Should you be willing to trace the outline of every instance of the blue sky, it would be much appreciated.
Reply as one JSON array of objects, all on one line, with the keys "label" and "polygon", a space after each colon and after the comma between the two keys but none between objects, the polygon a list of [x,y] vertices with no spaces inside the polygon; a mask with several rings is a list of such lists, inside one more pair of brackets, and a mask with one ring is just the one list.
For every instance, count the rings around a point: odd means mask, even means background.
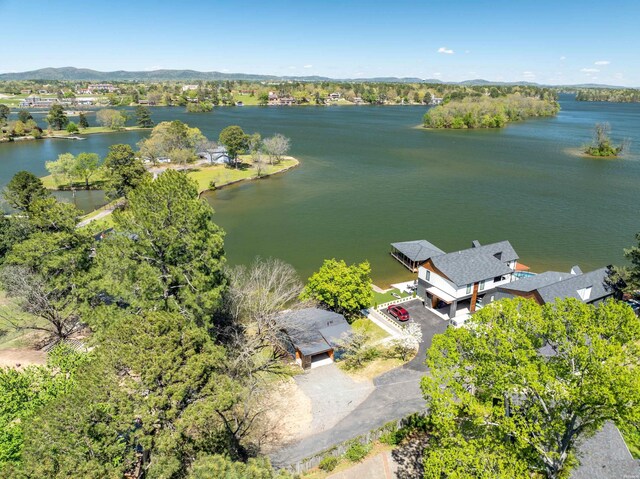
[{"label": "blue sky", "polygon": [[285,75],[318,75],[340,78],[387,76],[411,76],[452,81],[479,78],[497,81],[530,81],[553,84],[594,83],[640,86],[640,0],[613,0],[609,2],[586,0],[405,1],[338,1],[276,0],[214,1],[113,0],[101,3],[60,0],[37,1],[0,0],[1,45],[0,72],[23,71],[46,67],[74,66],[102,70],[148,70],[161,68]]}]

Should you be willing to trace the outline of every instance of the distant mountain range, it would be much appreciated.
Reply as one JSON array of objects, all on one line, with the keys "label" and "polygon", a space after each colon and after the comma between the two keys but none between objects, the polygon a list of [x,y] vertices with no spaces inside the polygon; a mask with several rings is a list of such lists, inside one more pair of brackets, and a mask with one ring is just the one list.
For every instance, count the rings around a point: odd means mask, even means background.
[{"label": "distant mountain range", "polygon": [[[283,76],[237,73],[226,73],[214,71],[208,72],[203,72],[192,70],[177,70],[165,69],[149,71],[127,71],[121,70],[109,72],[103,72],[89,69],[70,67],[46,68],[31,71],[0,74],[0,81],[22,80],[65,81],[199,81],[234,80],[257,81],[305,81],[310,82],[327,81],[407,83],[456,84],[470,86],[496,85],[500,86],[513,85],[548,86],[530,82],[495,82],[482,79],[467,80],[460,82],[446,82],[436,79],[422,79],[414,77],[382,77],[347,79],[337,79],[320,76]],[[597,84],[581,84],[579,85],[552,85],[557,86],[591,88],[626,88],[617,86]]]}]

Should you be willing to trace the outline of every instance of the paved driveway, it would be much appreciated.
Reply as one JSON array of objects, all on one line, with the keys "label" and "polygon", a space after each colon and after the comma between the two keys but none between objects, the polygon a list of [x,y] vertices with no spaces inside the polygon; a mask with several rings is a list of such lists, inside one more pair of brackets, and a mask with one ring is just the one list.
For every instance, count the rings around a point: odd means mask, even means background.
[{"label": "paved driveway", "polygon": [[369,381],[360,382],[356,381],[339,369],[335,363],[309,370],[302,374],[295,376],[295,381],[300,389],[311,401],[311,409],[312,419],[311,430],[317,433],[333,427],[336,423],[359,405],[374,389],[374,385]]},{"label": "paved driveway", "polygon": [[383,374],[374,380],[375,390],[357,407],[332,428],[312,435],[282,448],[270,456],[275,466],[282,467],[296,462],[330,447],[381,426],[390,421],[399,419],[424,409],[424,401],[420,388],[420,380],[428,370],[424,362],[426,351],[431,344],[434,335],[442,332],[447,328],[447,323],[423,307],[421,301],[416,300],[402,304],[410,313],[412,320],[420,324],[423,334],[423,341],[416,357],[407,364]]}]

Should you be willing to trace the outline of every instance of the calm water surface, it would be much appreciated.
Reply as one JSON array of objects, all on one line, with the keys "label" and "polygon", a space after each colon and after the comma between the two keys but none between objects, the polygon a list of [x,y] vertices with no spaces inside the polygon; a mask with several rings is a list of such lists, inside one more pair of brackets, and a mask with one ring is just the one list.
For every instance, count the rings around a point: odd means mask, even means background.
[{"label": "calm water surface", "polygon": [[[630,246],[640,228],[640,158],[637,153],[640,142],[640,104],[578,103],[564,96],[558,118],[526,121],[497,131],[427,131],[414,128],[424,112],[423,107],[221,108],[210,114],[188,114],[179,109],[158,108],[153,111],[155,121],[178,119],[200,128],[207,137],[216,138],[223,127],[233,123],[268,136],[278,131],[292,139],[291,154],[301,160],[301,166],[283,175],[220,190],[205,196],[216,210],[216,221],[227,231],[226,252],[231,263],[246,263],[256,255],[279,257],[293,264],[304,278],[318,268],[324,258],[343,258],[350,262],[368,259],[372,264],[374,280],[382,284],[412,276],[388,255],[390,242],[425,238],[447,251],[468,247],[474,238],[485,243],[509,238],[523,261],[538,272],[550,268],[566,270],[575,263],[587,269],[623,261],[622,248]],[[123,142],[134,144],[148,133],[129,132],[120,134],[94,135],[83,141],[50,140],[0,146],[0,184],[4,184],[21,168],[45,175],[44,162],[64,152],[94,151],[104,156],[110,144]],[[594,160],[577,157],[570,151],[589,141],[594,123],[604,121],[611,123],[614,138],[629,138],[632,142],[630,154],[619,160]],[[77,200],[84,209],[103,200],[98,192],[89,192]]]}]

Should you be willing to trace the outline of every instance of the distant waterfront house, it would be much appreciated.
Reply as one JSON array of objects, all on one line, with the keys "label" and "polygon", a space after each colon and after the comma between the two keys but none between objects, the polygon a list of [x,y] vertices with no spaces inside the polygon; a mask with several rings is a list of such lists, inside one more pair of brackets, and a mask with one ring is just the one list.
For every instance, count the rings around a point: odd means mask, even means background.
[{"label": "distant waterfront house", "polygon": [[610,269],[605,267],[584,274],[578,266],[574,266],[569,273],[550,271],[517,280],[497,288],[491,300],[496,300],[508,298],[522,297],[535,300],[540,305],[553,302],[557,299],[575,298],[587,304],[597,304],[615,295],[615,289],[606,282]]},{"label": "distant waterfront house", "polygon": [[353,103],[358,104],[364,103],[363,102],[363,101],[361,97],[354,97],[353,99]]},{"label": "distant waterfront house", "polygon": [[289,345],[289,352],[295,357],[296,363],[304,369],[309,369],[333,363],[340,342],[351,334],[351,327],[342,315],[333,312],[315,308],[307,308],[287,313],[284,322],[287,326],[285,331]]},{"label": "distant waterfront house", "polygon": [[338,101],[341,97],[341,93],[337,92],[336,92],[329,94],[329,99],[332,101]]},{"label": "distant waterfront house", "polygon": [[87,90],[89,94],[93,94],[95,92],[99,92],[114,93],[119,92],[119,88],[111,84],[105,83],[100,84],[92,84],[88,85]]},{"label": "distant waterfront house", "polygon": [[433,105],[438,105],[442,104],[444,98],[432,97],[431,102],[428,104]]},{"label": "distant waterfront house", "polygon": [[[455,319],[459,324],[465,320],[481,306],[485,297],[489,294],[494,293],[497,287],[511,282],[513,274],[516,270],[519,257],[509,242],[505,241],[482,246],[478,241],[473,241],[471,248],[450,253],[446,253],[425,241],[415,242],[414,258],[419,258],[422,263],[418,268],[417,294],[424,302],[425,307],[430,309],[444,319]],[[411,250],[405,249],[403,254],[410,260]]]},{"label": "distant waterfront house", "polygon": [[30,95],[19,103],[19,108],[31,108],[29,107],[38,108],[47,108],[56,103],[59,103],[59,100],[56,98],[42,98],[38,96],[34,95]]},{"label": "distant waterfront house", "polygon": [[183,85],[182,87],[182,91],[184,92],[189,91],[194,91],[198,89],[198,85]]},{"label": "distant waterfront house", "polygon": [[201,151],[196,154],[200,157],[206,159],[212,164],[229,164],[231,161],[228,155],[227,149],[223,146],[218,146],[214,149],[209,151]]}]

